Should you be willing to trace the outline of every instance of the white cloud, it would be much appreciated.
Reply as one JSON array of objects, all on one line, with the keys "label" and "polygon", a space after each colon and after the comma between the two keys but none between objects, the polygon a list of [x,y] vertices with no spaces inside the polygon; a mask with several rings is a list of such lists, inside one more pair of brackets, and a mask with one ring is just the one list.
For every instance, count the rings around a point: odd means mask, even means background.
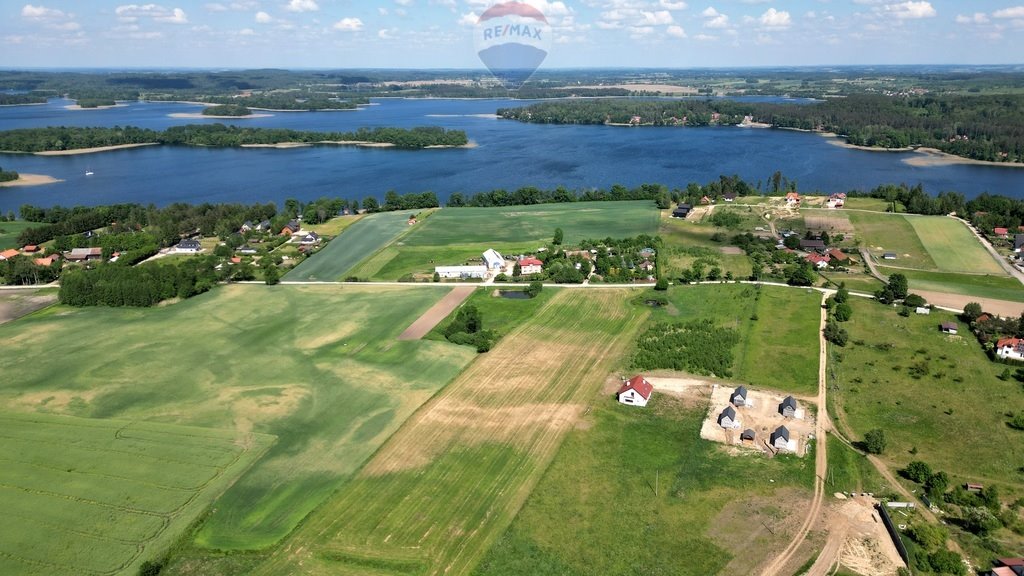
[{"label": "white cloud", "polygon": [[260,11],[255,14],[255,18],[256,22],[264,24],[269,23],[273,21],[273,19],[266,11]]},{"label": "white cloud", "polygon": [[673,37],[680,38],[686,38],[687,36],[685,30],[681,26],[675,25],[671,25],[666,28],[666,34]]},{"label": "white cloud", "polygon": [[61,10],[48,8],[41,5],[37,6],[26,4],[22,9],[21,13],[22,17],[33,20],[44,20],[64,18],[66,15]]},{"label": "white cloud", "polygon": [[302,12],[315,11],[319,10],[319,6],[315,0],[290,0],[288,4],[284,6],[286,10],[294,12]]},{"label": "white cloud", "polygon": [[788,11],[778,11],[774,8],[769,8],[759,19],[761,26],[769,28],[788,28],[791,24],[791,17]]},{"label": "white cloud", "polygon": [[361,19],[350,17],[345,17],[335,23],[332,27],[336,30],[351,32],[355,32],[361,30],[364,25]]},{"label": "white cloud", "polygon": [[917,19],[935,17],[937,12],[929,1],[910,1],[894,4],[887,4],[881,7],[882,12],[898,19]]},{"label": "white cloud", "polygon": [[709,19],[705,22],[704,27],[708,28],[712,28],[716,29],[725,28],[729,26],[729,17],[723,13]]},{"label": "white cloud", "polygon": [[708,18],[712,18],[720,15],[720,13],[713,7],[710,6],[700,13],[702,16]]},{"label": "white cloud", "polygon": [[395,39],[398,28],[392,28],[390,29],[380,29],[377,34],[380,39],[387,40]]},{"label": "white cloud", "polygon": [[642,24],[641,25],[647,26],[672,24],[674,21],[670,12],[666,10],[663,10],[654,12],[646,11],[641,11],[640,15]]},{"label": "white cloud", "polygon": [[714,41],[718,39],[718,37],[713,35],[703,34],[703,33],[693,37],[697,40],[702,41]]},{"label": "white cloud", "polygon": [[171,14],[167,15],[153,17],[155,21],[164,22],[178,24],[183,24],[188,23],[187,14],[180,8],[174,8]]},{"label": "white cloud", "polygon": [[457,21],[458,25],[471,27],[476,25],[479,20],[479,16],[473,12],[468,12],[462,14]]},{"label": "white cloud", "polygon": [[955,19],[956,23],[961,24],[986,24],[990,21],[986,14],[978,12],[971,15],[957,15]]},{"label": "white cloud", "polygon": [[256,34],[256,32],[251,28],[244,28],[238,32],[239,35],[244,36],[252,36]]},{"label": "white cloud", "polygon": [[141,18],[149,18],[157,22],[180,24],[185,24],[189,22],[186,13],[180,8],[169,9],[163,6],[155,4],[138,5],[134,4],[118,6],[114,11],[120,21],[125,22],[134,22]]},{"label": "white cloud", "polygon": [[685,1],[659,0],[659,6],[664,9],[676,11],[677,10],[685,10],[688,6]]},{"label": "white cloud", "polygon": [[993,17],[1000,19],[1020,19],[1024,18],[1024,6],[1016,6],[999,10],[993,13]]},{"label": "white cloud", "polygon": [[208,3],[204,5],[204,9],[210,12],[224,12],[228,10],[228,7],[223,4],[219,3]]}]

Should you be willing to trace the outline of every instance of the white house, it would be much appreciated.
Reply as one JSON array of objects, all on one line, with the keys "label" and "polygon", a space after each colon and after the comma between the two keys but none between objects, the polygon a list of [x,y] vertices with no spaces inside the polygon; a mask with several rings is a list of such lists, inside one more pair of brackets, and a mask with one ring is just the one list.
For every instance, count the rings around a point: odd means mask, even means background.
[{"label": "white house", "polygon": [[536,274],[541,272],[543,268],[543,262],[535,257],[525,257],[518,260],[520,266],[521,274],[526,275]]},{"label": "white house", "polygon": [[320,236],[315,232],[309,232],[300,239],[299,243],[303,245],[312,245],[319,244],[321,240]]},{"label": "white house", "polygon": [[439,266],[435,267],[435,272],[441,278],[455,278],[459,279],[476,278],[485,278],[488,271],[487,267],[480,265],[473,265],[469,266]]},{"label": "white house", "polygon": [[1008,359],[1020,361],[1024,361],[1024,339],[1018,338],[1005,338],[999,340],[996,346],[996,353],[999,358],[1004,359]]},{"label": "white house", "polygon": [[747,402],[748,391],[745,386],[741,386],[737,387],[734,392],[730,398],[731,403],[736,406],[745,406]]},{"label": "white house", "polygon": [[501,254],[493,249],[489,249],[483,253],[482,257],[484,264],[488,270],[502,270],[506,264]]},{"label": "white house", "polygon": [[641,375],[638,375],[625,382],[619,389],[617,393],[618,402],[627,405],[645,407],[651,396],[654,387]]},{"label": "white house", "polygon": [[720,414],[718,418],[718,422],[721,427],[727,429],[738,428],[739,426],[735,409],[731,406],[727,406]]},{"label": "white house", "polygon": [[789,449],[790,439],[790,431],[784,426],[780,426],[770,435],[770,442],[773,447],[780,450],[785,450]]}]

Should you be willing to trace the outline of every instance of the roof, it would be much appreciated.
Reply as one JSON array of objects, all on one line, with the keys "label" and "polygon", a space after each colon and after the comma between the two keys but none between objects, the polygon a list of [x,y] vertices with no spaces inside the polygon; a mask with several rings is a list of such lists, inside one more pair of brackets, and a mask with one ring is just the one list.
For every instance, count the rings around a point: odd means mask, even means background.
[{"label": "roof", "polygon": [[755,437],[755,433],[753,429],[748,428],[741,433],[741,439],[749,439],[753,440]]},{"label": "roof", "polygon": [[1015,234],[1014,241],[1014,249],[1021,248],[1024,244],[1024,234]]},{"label": "roof", "polygon": [[771,435],[771,441],[774,442],[778,438],[784,438],[788,442],[790,438],[790,433],[788,429],[784,426],[779,426]]},{"label": "roof", "polygon": [[23,251],[28,252],[34,252],[39,251],[39,247],[36,245],[27,245],[23,247]]},{"label": "roof", "polygon": [[941,325],[942,330],[957,330],[958,326],[955,322],[942,322]]},{"label": "roof", "polygon": [[793,396],[787,396],[780,405],[780,408],[791,407],[795,410],[797,407],[797,403]]},{"label": "roof", "polygon": [[833,248],[827,252],[827,255],[836,260],[841,261],[849,259],[847,255],[838,249]]},{"label": "roof", "polygon": [[1017,575],[1012,568],[1004,566],[999,567],[995,567],[991,572],[992,576],[1017,576]]},{"label": "roof", "polygon": [[518,260],[518,262],[521,267],[526,266],[542,266],[544,262],[534,257],[525,257]]},{"label": "roof", "polygon": [[1011,558],[997,558],[996,563],[1002,566],[1010,567],[1017,566],[1024,566],[1024,558],[1020,557],[1015,557]]},{"label": "roof", "polygon": [[19,251],[15,249],[8,249],[0,252],[0,258],[7,259],[11,258],[15,256],[19,255]]},{"label": "roof", "polygon": [[736,417],[736,410],[731,406],[727,406],[720,414],[718,420],[719,424],[723,419],[727,418],[731,420],[735,421]]},{"label": "roof", "polygon": [[735,193],[727,193],[722,196],[726,199],[734,199],[738,197],[739,196]]},{"label": "roof", "polygon": [[748,392],[744,385],[739,385],[735,390],[733,394],[733,396],[739,396],[745,398],[746,398]]},{"label": "roof", "polygon": [[56,258],[55,254],[47,257],[34,259],[34,263],[39,266],[51,266]]},{"label": "roof", "polygon": [[617,395],[620,395],[630,390],[634,390],[647,401],[650,397],[654,387],[641,375],[636,375],[624,383],[618,390]]},{"label": "roof", "polygon": [[820,255],[812,253],[807,255],[805,259],[814,264],[818,264],[820,262],[828,263],[830,261],[830,257],[826,255]]},{"label": "roof", "polygon": [[239,257],[232,257],[231,256],[230,261],[235,264],[241,263],[241,258]]},{"label": "roof", "polygon": [[176,246],[177,248],[188,249],[197,249],[201,247],[201,245],[199,241],[191,239],[187,239],[179,242]]},{"label": "roof", "polygon": [[825,248],[826,246],[824,242],[820,239],[801,239],[799,244],[801,248]]},{"label": "roof", "polygon": [[798,192],[788,192],[786,195],[786,199],[792,199],[799,200],[800,197]]},{"label": "roof", "polygon": [[102,256],[102,248],[98,247],[93,247],[89,248],[75,248],[70,251],[70,257],[76,257]]},{"label": "roof", "polygon": [[1024,353],[1024,339],[1020,338],[1014,338],[1005,338],[998,340],[996,347],[997,349],[1001,349],[1007,347]]},{"label": "roof", "polygon": [[681,203],[677,204],[677,209],[686,210],[690,210],[692,209],[692,205],[688,203]]},{"label": "roof", "polygon": [[1005,235],[1009,233],[1009,232],[1008,228],[1002,227],[997,227],[993,230],[995,235]]},{"label": "roof", "polygon": [[890,258],[894,259],[897,257],[896,253],[892,252],[886,252],[883,254],[883,258]]}]

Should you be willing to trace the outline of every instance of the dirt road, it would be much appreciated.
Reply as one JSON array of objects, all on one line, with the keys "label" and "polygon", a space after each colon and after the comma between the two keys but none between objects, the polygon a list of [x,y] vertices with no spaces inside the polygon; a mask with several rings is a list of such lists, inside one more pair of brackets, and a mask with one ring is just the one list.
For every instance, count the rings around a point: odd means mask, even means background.
[{"label": "dirt road", "polygon": [[404,331],[399,335],[398,340],[418,340],[428,333],[472,294],[476,288],[475,286],[460,286],[453,289],[445,296],[416,320]]}]

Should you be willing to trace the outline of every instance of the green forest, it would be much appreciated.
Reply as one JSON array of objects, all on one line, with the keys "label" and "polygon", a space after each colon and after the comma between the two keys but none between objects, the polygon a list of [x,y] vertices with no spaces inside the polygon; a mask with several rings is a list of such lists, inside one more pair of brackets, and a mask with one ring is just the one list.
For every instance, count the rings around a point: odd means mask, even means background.
[{"label": "green forest", "polygon": [[6,171],[0,166],[0,182],[5,182],[17,180],[19,177],[19,173],[15,171]]},{"label": "green forest", "polygon": [[135,127],[62,127],[35,128],[0,131],[0,150],[12,152],[34,152],[83,149],[93,147],[147,143],[194,146],[231,147],[253,144],[275,144],[285,142],[317,143],[350,142],[387,143],[400,148],[415,149],[430,146],[461,146],[468,142],[465,132],[438,127],[394,128],[361,128],[353,132],[315,132],[265,128],[245,128],[218,124],[173,126],[163,132]]},{"label": "green forest", "polygon": [[714,124],[737,125],[746,117],[776,127],[838,133],[851,144],[884,148],[929,147],[967,158],[1000,162],[1024,162],[1024,95],[975,95],[902,97],[862,94],[841,98],[831,98],[815,104],[757,103],[704,99],[656,100],[622,99],[546,102],[520,108],[506,108],[498,110],[499,117],[525,122],[560,124],[631,124],[645,126],[705,126]]},{"label": "green forest", "polygon": [[0,105],[10,106],[12,105],[41,104],[46,102],[47,98],[44,96],[32,94],[14,94],[0,93]]},{"label": "green forest", "polygon": [[239,117],[251,115],[251,112],[249,108],[243,105],[235,104],[226,104],[222,105],[216,105],[205,108],[201,113],[202,115],[213,116],[232,116]]}]

